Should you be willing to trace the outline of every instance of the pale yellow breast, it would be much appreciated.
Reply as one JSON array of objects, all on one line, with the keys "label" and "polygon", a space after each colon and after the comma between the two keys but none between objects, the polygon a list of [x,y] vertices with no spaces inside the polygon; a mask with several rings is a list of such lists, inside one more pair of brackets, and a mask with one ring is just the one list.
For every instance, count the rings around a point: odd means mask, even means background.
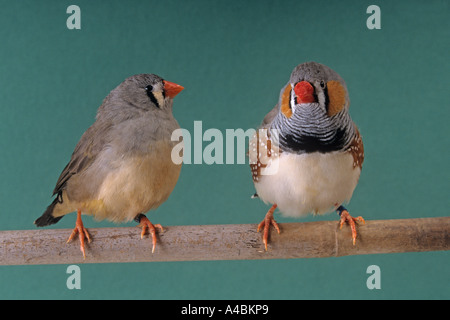
[{"label": "pale yellow breast", "polygon": [[134,219],[137,214],[146,212],[157,207],[166,201],[176,184],[182,166],[174,164],[171,159],[171,155],[172,145],[168,142],[161,142],[153,146],[151,152],[144,156],[138,156],[125,158],[120,161],[118,168],[108,174],[102,183],[99,189],[97,198],[86,202],[82,204],[82,210],[89,214],[93,214],[98,219],[102,219],[106,218],[113,221],[128,221]]}]

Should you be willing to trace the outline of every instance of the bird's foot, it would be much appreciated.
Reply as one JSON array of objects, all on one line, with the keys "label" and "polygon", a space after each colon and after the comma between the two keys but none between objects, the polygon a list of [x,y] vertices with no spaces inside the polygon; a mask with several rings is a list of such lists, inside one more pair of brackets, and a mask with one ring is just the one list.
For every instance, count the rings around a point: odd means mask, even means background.
[{"label": "bird's foot", "polygon": [[162,232],[164,231],[163,227],[159,224],[157,224],[153,225],[145,215],[141,214],[137,216],[135,220],[139,223],[138,227],[142,227],[141,238],[142,239],[143,239],[148,230],[152,237],[152,253],[154,253],[157,241],[156,232],[156,228],[160,229],[161,233]]},{"label": "bird's foot", "polygon": [[77,212],[77,216],[76,225],[67,241],[67,243],[71,242],[77,233],[80,241],[80,249],[83,255],[83,259],[87,258],[86,257],[85,252],[85,238],[87,238],[89,243],[91,242],[91,239],[89,234],[86,228],[84,228],[83,223],[81,217],[81,212],[79,209]]},{"label": "bird's foot", "polygon": [[265,248],[266,252],[268,250],[267,246],[270,227],[272,225],[276,229],[279,234],[280,230],[278,225],[273,216],[274,211],[278,205],[274,204],[269,210],[266,215],[263,221],[258,225],[257,232],[258,232],[263,228],[264,228],[263,241]]},{"label": "bird's foot", "polygon": [[355,218],[351,216],[346,208],[342,206],[337,207],[337,211],[340,216],[340,229],[342,229],[343,224],[346,222],[350,225],[352,233],[352,237],[353,245],[355,245],[356,241],[357,234],[356,229],[356,222],[360,222],[365,223],[365,220],[360,216],[356,218]]}]

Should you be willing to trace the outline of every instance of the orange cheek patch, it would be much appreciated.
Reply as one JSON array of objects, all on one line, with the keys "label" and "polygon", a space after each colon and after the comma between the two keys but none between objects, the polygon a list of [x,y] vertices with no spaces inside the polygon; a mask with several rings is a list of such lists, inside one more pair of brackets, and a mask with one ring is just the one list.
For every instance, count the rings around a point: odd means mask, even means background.
[{"label": "orange cheek patch", "polygon": [[328,113],[329,116],[332,116],[336,114],[341,111],[344,107],[346,102],[346,91],[344,87],[337,81],[332,80],[334,81],[329,81],[327,84],[327,88],[329,100]]},{"label": "orange cheek patch", "polygon": [[285,89],[282,95],[281,104],[281,110],[284,115],[288,118],[290,118],[292,115],[292,111],[290,107],[290,96],[291,88],[290,84],[288,84]]}]

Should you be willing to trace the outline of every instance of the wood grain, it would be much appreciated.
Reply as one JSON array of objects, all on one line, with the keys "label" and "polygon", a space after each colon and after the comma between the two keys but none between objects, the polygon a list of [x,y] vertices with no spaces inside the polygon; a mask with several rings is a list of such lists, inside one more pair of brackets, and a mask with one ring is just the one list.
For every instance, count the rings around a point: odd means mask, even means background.
[{"label": "wood grain", "polygon": [[86,245],[86,257],[84,261],[77,241],[65,244],[71,232],[69,229],[48,229],[0,231],[0,265],[60,264],[104,263],[170,261],[235,260],[272,259],[335,257],[353,255],[450,250],[450,217],[429,218],[366,221],[366,224],[357,226],[358,235],[356,245],[352,244],[350,227],[346,226],[339,230],[338,221],[328,221],[301,223],[288,223],[280,224],[281,234],[271,231],[269,241],[268,252],[264,250],[261,233],[256,232],[257,224],[225,225],[164,226],[165,231],[158,234],[158,242],[155,252],[151,252],[152,247],[150,238],[140,239],[140,229],[135,227],[99,228],[88,229],[94,241]]}]

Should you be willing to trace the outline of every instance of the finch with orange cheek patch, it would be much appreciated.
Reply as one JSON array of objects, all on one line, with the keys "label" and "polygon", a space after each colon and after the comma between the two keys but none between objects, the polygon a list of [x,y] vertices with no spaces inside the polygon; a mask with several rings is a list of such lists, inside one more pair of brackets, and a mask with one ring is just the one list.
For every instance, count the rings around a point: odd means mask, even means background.
[{"label": "finch with orange cheek patch", "polygon": [[364,222],[363,217],[353,218],[342,205],[350,200],[359,179],[364,158],[364,151],[362,139],[357,127],[349,115],[349,98],[346,84],[338,74],[327,66],[314,62],[309,62],[298,65],[293,71],[288,84],[281,90],[279,101],[275,108],[266,115],[260,129],[250,141],[249,150],[250,165],[257,196],[272,206],[258,227],[258,231],[263,228],[263,242],[266,250],[271,225],[280,233],[279,227],[273,216],[277,207],[282,214],[292,217],[302,217],[309,213],[320,214],[335,211],[339,214],[341,227],[346,222],[350,225],[352,232],[352,240],[354,245],[357,235],[355,222]]}]

